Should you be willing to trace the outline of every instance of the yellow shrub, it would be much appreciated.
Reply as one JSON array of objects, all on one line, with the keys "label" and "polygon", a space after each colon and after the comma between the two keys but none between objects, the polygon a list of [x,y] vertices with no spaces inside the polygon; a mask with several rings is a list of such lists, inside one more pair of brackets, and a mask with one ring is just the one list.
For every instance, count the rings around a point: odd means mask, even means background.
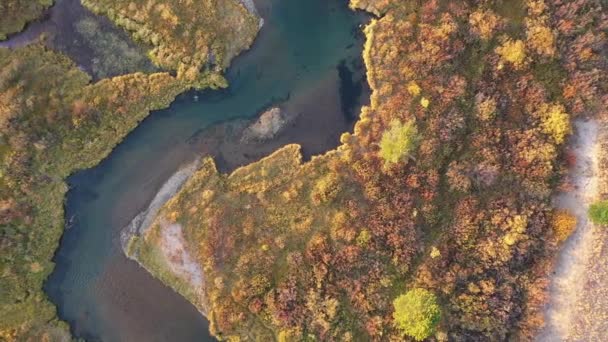
[{"label": "yellow shrub", "polygon": [[416,82],[412,81],[408,84],[407,91],[413,96],[417,96],[421,93],[421,89],[419,85]]},{"label": "yellow shrub", "polygon": [[369,231],[370,230],[364,229],[359,234],[356,241],[357,243],[360,247],[364,247],[368,245],[368,244],[371,239],[371,235]]},{"label": "yellow shrub", "polygon": [[515,41],[511,39],[507,39],[501,46],[496,49],[496,52],[501,56],[504,61],[511,63],[514,67],[518,68],[522,66],[525,60],[526,56],[526,51],[525,46],[523,41],[519,40]]},{"label": "yellow shrub", "polygon": [[555,236],[558,241],[561,242],[565,241],[572,233],[575,229],[577,224],[577,218],[565,210],[559,210],[554,213],[553,218],[552,224]]},{"label": "yellow shrub", "polygon": [[430,104],[430,100],[429,100],[426,98],[422,98],[420,102],[421,106],[425,108],[428,108]]},{"label": "yellow shrub", "polygon": [[544,133],[549,135],[554,139],[556,143],[560,144],[564,142],[567,135],[571,133],[572,129],[569,115],[566,113],[563,105],[554,104],[550,105],[544,104],[539,111],[542,122],[541,126]]},{"label": "yellow shrub", "polygon": [[430,256],[434,259],[440,257],[441,255],[441,253],[437,247],[433,246],[431,250]]},{"label": "yellow shrub", "polygon": [[418,146],[421,139],[415,122],[411,119],[404,124],[395,118],[390,124],[390,128],[385,131],[380,142],[380,155],[384,160],[386,164],[392,164],[400,162],[410,157],[410,156]]},{"label": "yellow shrub", "polygon": [[477,117],[482,121],[490,121],[495,118],[497,109],[496,101],[492,98],[487,98],[480,100],[477,104]]}]

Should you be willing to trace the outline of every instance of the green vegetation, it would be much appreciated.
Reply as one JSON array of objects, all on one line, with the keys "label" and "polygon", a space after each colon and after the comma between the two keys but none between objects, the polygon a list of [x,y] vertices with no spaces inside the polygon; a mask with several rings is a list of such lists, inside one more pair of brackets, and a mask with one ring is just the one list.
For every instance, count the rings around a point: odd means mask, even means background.
[{"label": "green vegetation", "polygon": [[36,19],[41,15],[44,10],[53,4],[53,0],[2,0],[0,3],[0,41],[7,39],[8,35],[22,31],[27,23]]},{"label": "green vegetation", "polygon": [[234,57],[251,45],[259,29],[259,19],[255,14],[251,13],[237,0],[192,0],[188,1],[174,0],[155,1],[141,0],[126,1],[116,0],[82,0],[83,5],[96,13],[108,16],[114,23],[130,32],[134,39],[141,41],[153,47],[148,54],[155,64],[164,69],[177,71],[178,78],[186,80],[199,88],[207,87],[210,77],[215,79],[214,84],[226,86],[221,74]]},{"label": "green vegetation", "polygon": [[416,124],[412,119],[404,124],[395,119],[391,123],[389,128],[383,135],[380,144],[380,154],[387,164],[392,164],[400,162],[410,157],[420,142],[420,138]]},{"label": "green vegetation", "polygon": [[608,201],[600,201],[591,205],[588,212],[589,217],[593,223],[600,225],[608,225]]},{"label": "green vegetation", "polygon": [[417,288],[411,290],[395,299],[393,303],[395,311],[393,316],[396,324],[399,329],[416,340],[421,341],[427,338],[434,333],[435,328],[440,319],[441,313],[440,308],[437,302],[435,295],[424,289]]}]

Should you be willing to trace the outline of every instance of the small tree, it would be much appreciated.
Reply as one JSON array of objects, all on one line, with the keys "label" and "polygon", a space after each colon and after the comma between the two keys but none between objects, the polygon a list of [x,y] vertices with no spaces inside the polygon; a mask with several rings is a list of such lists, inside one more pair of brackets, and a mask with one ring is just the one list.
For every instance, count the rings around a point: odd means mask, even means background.
[{"label": "small tree", "polygon": [[386,164],[392,164],[400,162],[411,156],[411,153],[417,148],[420,141],[420,138],[417,127],[414,120],[410,120],[404,124],[395,119],[391,123],[389,129],[384,132],[380,144],[380,155],[384,160]]},{"label": "small tree", "polygon": [[440,319],[441,312],[435,295],[427,290],[419,288],[415,288],[396,298],[393,303],[395,309],[393,316],[397,328],[406,334],[418,341],[422,341],[434,333],[435,328]]},{"label": "small tree", "polygon": [[549,105],[544,103],[539,110],[539,114],[542,120],[541,127],[544,133],[549,135],[554,139],[556,143],[560,144],[564,142],[566,138],[572,131],[569,114],[566,111],[564,105],[555,104]]},{"label": "small tree", "polygon": [[600,225],[608,225],[608,200],[600,201],[595,203],[590,206],[588,213],[589,217],[593,223]]},{"label": "small tree", "polygon": [[516,68],[518,68],[522,66],[525,60],[526,56],[525,44],[521,40],[517,40],[507,39],[502,45],[496,48],[496,52],[501,56],[504,61],[509,62]]}]

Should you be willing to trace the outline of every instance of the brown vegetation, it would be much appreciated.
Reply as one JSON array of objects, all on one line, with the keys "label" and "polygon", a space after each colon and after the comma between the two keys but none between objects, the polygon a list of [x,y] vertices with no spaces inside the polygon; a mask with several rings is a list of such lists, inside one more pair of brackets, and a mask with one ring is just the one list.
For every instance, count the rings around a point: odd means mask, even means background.
[{"label": "brown vegetation", "polygon": [[[64,55],[51,51],[39,44],[17,49],[0,49],[0,340],[19,341],[61,340],[69,338],[65,324],[57,320],[54,308],[42,291],[43,282],[53,269],[52,257],[64,227],[63,202],[67,187],[63,179],[77,170],[92,167],[109,154],[116,144],[151,111],[167,107],[176,95],[194,86],[199,88],[225,86],[221,73],[233,57],[251,44],[259,27],[257,18],[235,0],[221,1],[200,0],[194,10],[191,2],[176,1],[128,3],[121,1],[82,1],[100,12],[106,12],[118,23],[134,33],[138,38],[154,46],[152,57],[160,66],[177,71],[177,78],[168,73],[145,74],[137,72],[92,83],[90,76],[83,72]],[[23,28],[25,21],[32,20],[53,2],[48,0],[3,0],[0,6],[0,39]],[[78,26],[81,34],[101,40],[101,44],[109,48],[116,48],[116,37],[97,35],[90,23],[82,22]],[[98,76],[103,76],[108,64],[98,70]]]},{"label": "brown vegetation", "polygon": [[[226,175],[219,174],[210,159],[161,213],[160,218],[179,223],[206,276],[210,318],[214,333],[223,338],[302,340],[314,335],[318,340],[400,340],[404,337],[393,321],[393,299],[412,288],[422,288],[437,295],[443,317],[433,338],[440,340],[529,340],[542,324],[542,311],[550,262],[570,223],[555,218],[549,201],[564,165],[564,147],[573,117],[604,108],[606,73],[600,54],[606,46],[602,3],[594,0],[562,1],[423,1],[353,1],[352,5],[385,14],[365,28],[368,39],[364,53],[373,92],[371,106],[364,108],[353,134],[343,134],[341,147],[301,165],[298,146],[288,146],[265,159]],[[394,120],[404,123],[415,119],[420,141],[410,158],[386,165],[380,154],[381,139]],[[155,239],[145,236],[141,246],[155,245]]]}]

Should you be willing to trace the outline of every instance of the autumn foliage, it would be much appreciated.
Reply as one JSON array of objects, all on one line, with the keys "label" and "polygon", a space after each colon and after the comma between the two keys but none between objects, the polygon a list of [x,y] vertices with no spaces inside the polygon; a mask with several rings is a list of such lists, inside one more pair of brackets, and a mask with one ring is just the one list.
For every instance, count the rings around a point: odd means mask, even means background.
[{"label": "autumn foliage", "polygon": [[[404,335],[395,319],[400,316],[393,304],[406,288],[422,288],[436,296],[442,319],[434,329],[412,337],[445,340],[530,340],[543,323],[542,310],[552,257],[573,226],[571,218],[555,214],[550,201],[564,166],[564,147],[571,132],[571,121],[584,113],[594,114],[603,107],[606,74],[601,52],[607,45],[601,22],[606,9],[597,1],[400,1],[353,1],[351,5],[384,15],[367,25],[364,56],[373,93],[370,106],[364,108],[353,132],[343,134],[341,147],[302,165],[297,146],[287,146],[267,158],[225,176],[217,172],[209,159],[165,210],[181,213],[174,220],[183,225],[209,281],[206,295],[213,332],[223,338],[247,338],[290,340],[402,340]],[[140,242],[153,245],[151,237]]]},{"label": "autumn foliage", "polygon": [[[153,249],[162,221],[182,224],[188,247],[205,273],[205,294],[194,302],[206,311],[214,334],[221,338],[269,340],[393,340],[433,338],[440,340],[531,340],[543,323],[542,310],[552,257],[573,226],[572,218],[551,208],[556,181],[564,167],[564,150],[575,116],[593,115],[606,108],[606,66],[602,54],[606,49],[604,2],[593,0],[462,1],[356,0],[351,5],[381,15],[365,28],[367,39],[364,56],[373,93],[353,132],[342,135],[342,146],[303,164],[298,146],[288,145],[270,156],[227,175],[219,173],[209,158],[180,192],[162,210],[151,232],[133,243]],[[36,46],[14,51],[0,50],[0,158],[2,165],[0,212],[3,280],[0,295],[1,336],[17,336],[46,326],[57,327],[53,310],[39,290],[53,265],[49,262],[62,230],[62,201],[66,188],[61,179],[76,169],[93,165],[151,109],[163,107],[178,93],[202,81],[219,84],[217,73],[243,45],[209,44],[216,37],[232,37],[231,26],[209,24],[220,31],[205,31],[207,16],[183,19],[179,15],[189,1],[147,2],[154,5],[144,11],[138,2],[85,1],[151,46],[156,64],[176,71],[178,76],[133,74],[89,84],[89,78],[64,57]],[[236,1],[202,2],[211,14],[226,8],[245,10]],[[415,309],[417,319],[403,324],[404,308]],[[206,21],[198,29],[188,30],[191,21]],[[405,289],[425,289],[423,293],[404,293]],[[238,18],[227,23],[247,24]]]},{"label": "autumn foliage", "polygon": [[566,240],[573,232],[576,228],[577,222],[576,218],[570,213],[564,210],[559,210],[554,214],[553,219],[553,227],[555,236],[558,241],[562,242]]},{"label": "autumn foliage", "polygon": [[106,0],[83,0],[83,5],[96,13],[106,15],[119,26],[131,32],[134,38],[151,46],[149,54],[153,62],[164,69],[176,71],[179,78],[189,81],[199,88],[203,88],[211,84],[215,86],[227,86],[221,74],[233,58],[251,45],[259,29],[259,19],[255,14],[251,13],[237,0],[192,0],[188,1],[168,0],[158,1],[138,0],[128,1]]},{"label": "autumn foliage", "polygon": [[118,142],[152,110],[166,107],[176,95],[187,89],[188,85],[165,73],[147,75],[138,73],[90,83],[90,77],[79,69],[64,55],[51,51],[38,44],[14,50],[0,49],[0,247],[0,267],[3,271],[0,295],[0,335],[13,336],[7,340],[58,340],[66,333],[65,324],[57,321],[54,308],[42,293],[43,282],[53,269],[52,258],[64,228],[63,202],[67,187],[62,180],[76,170],[91,167],[108,155]]},{"label": "autumn foliage", "polygon": [[4,40],[11,34],[17,33],[23,29],[27,23],[36,19],[42,14],[44,10],[53,4],[54,0],[3,0],[0,3],[0,41]]}]

